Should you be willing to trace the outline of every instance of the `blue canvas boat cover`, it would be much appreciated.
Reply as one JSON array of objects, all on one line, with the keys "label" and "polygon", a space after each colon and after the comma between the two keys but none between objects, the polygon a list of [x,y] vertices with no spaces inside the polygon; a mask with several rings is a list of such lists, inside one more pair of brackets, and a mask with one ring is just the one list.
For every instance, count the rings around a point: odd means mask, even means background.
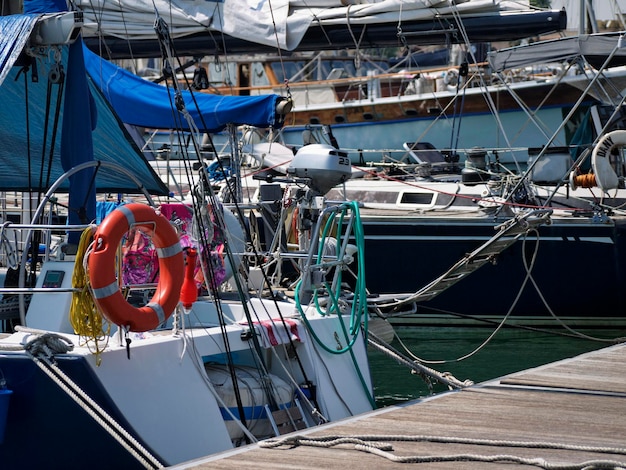
[{"label": "blue canvas boat cover", "polygon": [[[105,60],[85,47],[84,52],[86,68],[93,81],[100,89],[121,119],[126,124],[155,129],[168,129],[191,130],[183,114],[174,106],[174,91],[166,87],[141,78]],[[271,127],[278,128],[282,126],[282,117],[276,113],[276,105],[283,98],[278,95],[272,94],[253,96],[224,96],[197,92],[193,94],[184,90],[180,92],[185,104],[185,107],[198,130],[205,132],[217,132],[222,130],[229,124],[240,125],[245,124],[262,128]]]},{"label": "blue canvas boat cover", "polygon": [[[70,77],[55,84],[49,78],[69,73],[68,46],[63,46],[57,54],[55,49],[39,49],[35,58],[22,53],[40,14],[0,16],[0,49],[1,59],[0,80],[0,191],[44,191],[66,171],[78,149],[85,148],[80,158],[85,156],[96,161],[120,163],[134,175],[150,193],[166,195],[168,189],[146,161],[135,143],[96,86],[87,78],[84,66],[72,67],[82,73],[88,84],[86,94],[80,97],[88,114],[84,116],[76,116],[75,111],[65,115],[72,89],[64,85]],[[95,178],[87,183],[99,192],[139,193],[137,185],[132,179],[118,171],[112,171],[104,166],[95,172]],[[87,132],[68,134],[78,126],[74,125],[62,126],[65,117],[68,122],[80,123],[81,119],[88,123]],[[70,182],[66,181],[59,190],[69,192]],[[73,163],[78,166],[85,159]]]},{"label": "blue canvas boat cover", "polygon": [[13,65],[18,58],[27,42],[39,16],[34,13],[29,15],[14,15],[1,17],[0,40],[0,86]]}]

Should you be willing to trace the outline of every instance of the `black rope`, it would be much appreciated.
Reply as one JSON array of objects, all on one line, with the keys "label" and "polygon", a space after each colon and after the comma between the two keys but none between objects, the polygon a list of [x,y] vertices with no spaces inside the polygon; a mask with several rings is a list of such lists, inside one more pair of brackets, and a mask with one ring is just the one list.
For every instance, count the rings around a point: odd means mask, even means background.
[{"label": "black rope", "polygon": [[54,151],[56,143],[56,139],[58,134],[58,129],[62,106],[62,101],[65,82],[65,74],[61,65],[58,64],[56,69],[52,69],[58,74],[57,82],[52,82],[58,84],[59,90],[57,96],[53,128],[53,132],[50,150],[46,179],[44,184],[41,189],[49,187],[51,178],[52,164],[54,157]]},{"label": "black rope", "polygon": [[[28,187],[31,188],[32,186],[31,175],[32,171],[31,166],[30,126],[29,99],[28,74],[29,69],[30,71],[30,64],[23,66],[16,76],[15,80],[16,82],[22,73],[24,77],[25,103],[25,123],[26,133],[27,155]],[[35,75],[37,75],[33,73],[33,80]]]},{"label": "black rope", "polygon": [[[214,301],[223,331],[223,336],[229,368],[233,368],[231,374],[239,408],[240,402],[240,395],[234,373],[234,366],[223,319],[223,312],[219,298],[218,288],[210,261],[210,249],[200,250],[200,261],[209,278],[207,284]],[[155,28],[159,41],[162,56],[166,59],[171,51],[172,57],[178,57],[166,23],[157,13]],[[214,215],[218,220],[220,229],[225,231],[225,224],[221,215],[222,208],[217,199],[210,182],[205,179],[206,174],[202,171],[202,180],[206,185],[209,203]],[[276,297],[272,295],[278,314],[287,334],[289,341],[306,384],[312,383],[309,379],[289,333],[289,329],[278,305]],[[201,245],[208,248],[209,244],[206,238],[206,228],[204,219],[200,213],[198,204],[193,204],[194,217],[198,223],[198,235]],[[174,101],[174,106],[179,113],[172,110],[176,121],[184,107],[179,87],[175,75],[171,81],[177,96]],[[235,206],[236,213],[240,220],[244,220],[243,212],[236,197],[233,182],[227,180],[227,187]],[[186,84],[200,120],[202,129],[208,129],[189,81],[185,75]],[[252,335],[253,346],[257,352],[263,371],[267,372],[267,366],[264,361],[257,335]],[[236,265],[227,237],[224,239],[224,251],[232,267]],[[253,319],[248,304],[244,301],[242,305],[248,324],[253,326]],[[239,293],[244,300],[247,296],[240,284],[240,278],[235,274],[234,279]],[[191,139],[199,162],[202,165],[201,152],[196,139]],[[205,194],[203,190],[202,194],[193,194],[196,200],[203,200]],[[217,162],[221,171],[226,174],[222,162],[218,157]],[[248,226],[242,224],[249,240],[251,235]],[[185,167],[188,179],[191,180],[188,163]],[[214,147],[211,136],[207,133],[210,145]],[[171,69],[169,62],[164,73]],[[240,409],[240,415],[244,424],[243,413]],[[314,396],[313,404],[319,408]],[[269,282],[264,272],[265,283]],[[273,401],[271,393],[268,398]],[[188,162],[188,158],[183,161]],[[186,146],[180,148],[186,149]]]},{"label": "black rope", "polygon": [[[240,422],[248,429],[242,399],[238,383],[234,362],[224,319],[224,314],[220,303],[213,271],[210,262],[210,253],[204,222],[197,204],[192,204],[193,209],[198,225],[198,237],[204,250],[199,250],[200,254],[201,265],[208,267],[202,271],[208,274],[208,286],[214,298],[214,303],[216,308],[225,349],[227,365],[231,378],[235,395]],[[163,70],[164,75],[171,73],[171,65],[168,58],[170,51],[175,57],[175,51],[172,44],[167,23],[157,13],[154,28],[158,38],[164,65]],[[178,113],[172,109],[175,120],[180,119],[180,114],[185,108],[176,78],[172,73],[172,80],[168,80],[168,84],[171,83],[175,91],[174,106]],[[246,443],[250,443],[249,436],[245,434]],[[205,262],[208,255],[209,263]]]},{"label": "black rope", "polygon": [[[41,162],[38,193],[38,201],[40,198],[43,188],[48,187],[51,177],[51,171],[54,154],[62,104],[62,100],[65,80],[65,76],[61,64],[56,64],[49,72],[47,89],[45,119],[44,122],[44,138],[42,148]],[[50,147],[48,154],[48,166],[45,181],[44,180],[44,167],[46,166],[45,155],[48,138],[48,131],[50,123],[50,111],[51,107],[53,86],[54,84],[58,85],[58,91],[56,100],[54,117],[52,121],[52,133]]]}]

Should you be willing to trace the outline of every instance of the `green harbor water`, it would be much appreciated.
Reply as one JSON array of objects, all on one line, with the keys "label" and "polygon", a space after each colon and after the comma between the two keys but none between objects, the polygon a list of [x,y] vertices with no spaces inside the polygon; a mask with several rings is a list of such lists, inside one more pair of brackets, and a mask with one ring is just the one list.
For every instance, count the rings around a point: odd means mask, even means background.
[{"label": "green harbor water", "polygon": [[[501,329],[488,341],[495,329],[480,327],[396,327],[395,331],[402,343],[396,338],[390,345],[407,355],[404,347],[423,361],[425,365],[440,372],[449,372],[457,379],[463,381],[467,379],[477,383],[500,377],[512,373],[568,358],[616,344],[607,340],[626,336],[626,330],[585,329],[575,330],[580,336],[561,328],[541,330],[531,330],[508,327]],[[431,389],[419,375],[412,374],[408,367],[369,347],[370,363],[377,405],[381,407],[405,402],[445,391],[447,387],[433,381]]]}]

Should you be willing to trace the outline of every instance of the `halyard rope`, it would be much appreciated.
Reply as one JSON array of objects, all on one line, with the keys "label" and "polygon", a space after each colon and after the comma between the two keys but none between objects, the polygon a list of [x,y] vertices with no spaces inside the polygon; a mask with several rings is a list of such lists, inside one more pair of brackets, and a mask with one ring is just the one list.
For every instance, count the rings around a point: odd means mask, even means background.
[{"label": "halyard rope", "polygon": [[109,322],[105,322],[102,315],[95,304],[90,285],[87,261],[93,245],[93,237],[96,227],[90,226],[82,232],[77,250],[75,264],[72,277],[72,287],[77,289],[72,295],[72,301],[70,307],[70,323],[76,333],[90,350],[94,352],[96,359],[96,363],[99,367],[101,361],[101,353],[107,347],[111,326]]}]

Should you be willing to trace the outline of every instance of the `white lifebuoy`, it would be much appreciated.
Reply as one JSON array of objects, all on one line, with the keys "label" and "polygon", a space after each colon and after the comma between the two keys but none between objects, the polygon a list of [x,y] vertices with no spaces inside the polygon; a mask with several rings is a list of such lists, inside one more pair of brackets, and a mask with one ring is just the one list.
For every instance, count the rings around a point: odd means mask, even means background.
[{"label": "white lifebuoy", "polygon": [[595,147],[592,153],[592,158],[591,162],[596,181],[597,186],[604,191],[618,188],[619,182],[618,176],[612,166],[609,158],[613,150],[617,147],[621,147],[626,146],[626,130],[615,130],[602,136]]}]

